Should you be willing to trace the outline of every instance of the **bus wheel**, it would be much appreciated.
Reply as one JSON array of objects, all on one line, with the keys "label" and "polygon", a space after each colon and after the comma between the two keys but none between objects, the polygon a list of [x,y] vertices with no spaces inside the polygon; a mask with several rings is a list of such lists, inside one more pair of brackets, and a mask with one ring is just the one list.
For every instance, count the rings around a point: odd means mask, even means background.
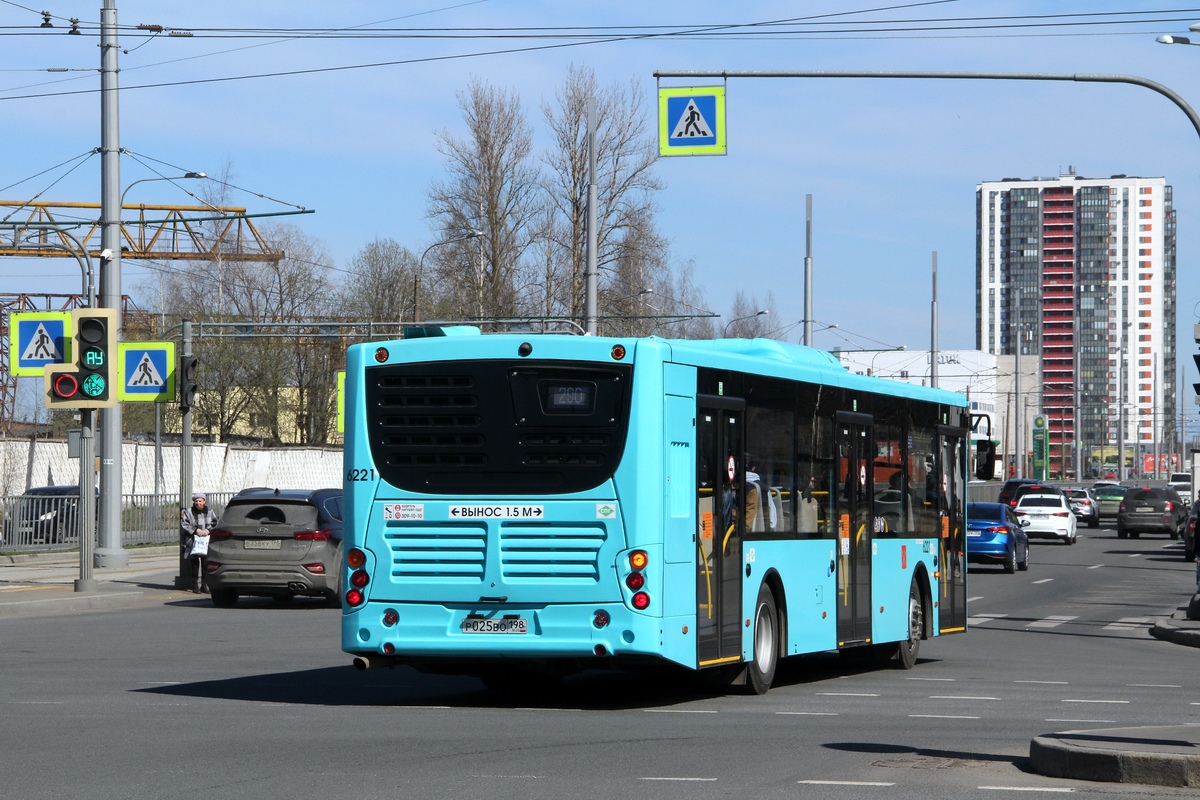
[{"label": "bus wheel", "polygon": [[770,588],[765,583],[760,586],[758,598],[756,602],[753,635],[753,659],[747,667],[746,686],[747,693],[758,694],[765,694],[773,684],[779,655],[779,642],[778,617],[774,595]]},{"label": "bus wheel", "polygon": [[901,669],[911,669],[916,663],[920,647],[921,638],[924,630],[924,610],[918,585],[915,578],[911,584],[908,608],[908,640],[899,643],[898,652],[897,667]]}]

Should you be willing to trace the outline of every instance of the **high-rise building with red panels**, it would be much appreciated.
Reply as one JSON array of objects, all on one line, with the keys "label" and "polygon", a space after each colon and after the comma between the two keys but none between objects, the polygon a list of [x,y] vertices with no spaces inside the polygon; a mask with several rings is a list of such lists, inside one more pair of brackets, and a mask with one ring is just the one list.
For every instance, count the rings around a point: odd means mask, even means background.
[{"label": "high-rise building with red panels", "polygon": [[1163,178],[1116,176],[1102,179],[1084,178],[1071,171],[1055,178],[1007,179],[980,183],[977,188],[977,348],[988,352],[1038,360],[1038,385],[1020,387],[1022,409],[1045,422],[1050,475],[1085,475],[1108,471],[1104,464],[1116,465],[1118,448],[1125,441],[1127,462],[1141,472],[1144,455],[1171,452],[1176,435],[1176,250],[1172,189]]}]

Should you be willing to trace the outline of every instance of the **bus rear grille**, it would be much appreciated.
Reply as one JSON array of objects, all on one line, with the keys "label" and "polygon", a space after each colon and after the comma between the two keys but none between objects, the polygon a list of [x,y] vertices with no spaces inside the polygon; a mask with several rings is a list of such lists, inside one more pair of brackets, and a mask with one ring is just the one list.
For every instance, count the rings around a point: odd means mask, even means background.
[{"label": "bus rear grille", "polygon": [[387,530],[384,535],[392,554],[392,576],[402,578],[463,578],[478,581],[483,580],[486,555],[486,531],[481,527],[459,528],[448,527],[444,528],[397,528]]},{"label": "bus rear grille", "polygon": [[541,579],[563,579],[575,582],[596,583],[599,579],[598,554],[606,539],[604,528],[590,527],[532,526],[528,527],[509,525],[502,528],[500,544],[502,574],[504,578]]}]

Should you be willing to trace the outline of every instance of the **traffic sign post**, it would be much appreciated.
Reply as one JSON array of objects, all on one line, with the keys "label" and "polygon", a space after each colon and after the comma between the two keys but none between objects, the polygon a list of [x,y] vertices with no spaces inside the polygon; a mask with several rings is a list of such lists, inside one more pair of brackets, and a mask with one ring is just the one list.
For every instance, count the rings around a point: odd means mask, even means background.
[{"label": "traffic sign post", "polygon": [[45,367],[54,364],[70,363],[73,327],[71,312],[23,312],[10,315],[9,347],[11,375],[21,377],[43,376]]},{"label": "traffic sign post", "polygon": [[659,87],[659,131],[660,155],[669,156],[698,155],[726,155],[725,100],[725,86],[708,86],[704,87]]},{"label": "traffic sign post", "polygon": [[163,342],[119,342],[118,347],[118,399],[123,402],[169,402],[175,398],[175,342]]}]

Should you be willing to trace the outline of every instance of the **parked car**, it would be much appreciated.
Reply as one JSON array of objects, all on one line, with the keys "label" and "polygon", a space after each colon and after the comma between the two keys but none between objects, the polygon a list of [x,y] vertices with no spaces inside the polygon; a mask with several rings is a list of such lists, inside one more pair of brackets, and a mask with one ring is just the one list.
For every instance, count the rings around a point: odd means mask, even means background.
[{"label": "parked car", "polygon": [[1077,522],[1065,496],[1061,492],[1057,494],[1026,494],[1019,501],[1014,511],[1029,538],[1062,540],[1067,545],[1075,544],[1077,536]]},{"label": "parked car", "polygon": [[1093,496],[1097,502],[1101,519],[1117,517],[1121,502],[1129,488],[1119,485],[1101,485],[1093,490]]},{"label": "parked car", "polygon": [[967,508],[968,527],[967,534],[967,547],[968,563],[998,564],[1003,566],[1005,572],[1012,574],[1018,569],[1025,571],[1029,568],[1028,538],[1018,519],[1007,504],[1001,503],[971,502]]},{"label": "parked car", "polygon": [[210,536],[210,546],[206,571],[212,602],[219,607],[233,607],[240,596],[269,596],[285,602],[296,596],[323,596],[340,602],[340,585],[342,554],[342,489],[286,490],[256,488],[240,492],[229,501]]},{"label": "parked car", "polygon": [[1089,528],[1097,528],[1100,523],[1099,507],[1090,490],[1085,488],[1067,488],[1063,490],[1067,498],[1073,512],[1081,522],[1086,522]]},{"label": "parked car", "polygon": [[1200,503],[1194,503],[1184,526],[1182,534],[1184,545],[1185,560],[1190,562],[1194,560],[1196,556],[1196,535],[1198,523],[1198,513],[1200,513]]},{"label": "parked car", "polygon": [[1190,473],[1184,472],[1170,473],[1167,486],[1176,490],[1185,504],[1191,506],[1194,497],[1192,479]]},{"label": "parked car", "polygon": [[1175,539],[1179,539],[1187,516],[1187,510],[1177,492],[1170,487],[1143,487],[1130,489],[1121,501],[1117,518],[1117,534],[1119,538],[1137,537],[1142,533],[1164,533]]},{"label": "parked car", "polygon": [[1020,478],[1020,479],[1008,479],[1001,488],[998,498],[998,502],[1014,506],[1013,497],[1018,487],[1026,485],[1039,483],[1036,479]]},{"label": "parked car", "polygon": [[2,541],[9,546],[56,544],[78,540],[79,485],[57,485],[32,488],[17,499],[4,519]]}]

